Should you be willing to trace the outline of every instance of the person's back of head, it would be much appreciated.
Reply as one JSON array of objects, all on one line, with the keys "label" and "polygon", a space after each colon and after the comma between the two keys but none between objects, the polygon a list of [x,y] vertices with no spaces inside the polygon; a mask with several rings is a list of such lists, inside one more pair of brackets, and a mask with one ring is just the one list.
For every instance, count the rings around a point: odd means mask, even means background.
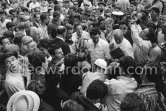
[{"label": "person's back of head", "polygon": [[129,93],[129,95],[128,93],[122,102],[120,106],[121,111],[146,111],[145,103],[143,101],[137,94],[133,93]]},{"label": "person's back of head", "polygon": [[97,101],[98,99],[102,99],[106,96],[108,92],[108,88],[106,84],[103,84],[105,83],[99,80],[94,80],[88,87],[86,93],[86,97],[91,100],[93,101]]},{"label": "person's back of head", "polygon": [[34,68],[40,67],[41,68],[44,62],[45,64],[46,60],[46,55],[39,51],[35,52],[30,52],[28,55],[28,59],[31,65],[35,67]]},{"label": "person's back of head", "polygon": [[78,61],[77,60],[77,56],[75,54],[71,53],[67,55],[66,55],[64,59],[64,63],[66,67],[72,67],[76,66],[76,65]]},{"label": "person's back of head", "polygon": [[83,106],[77,103],[76,101],[72,100],[67,100],[69,101],[65,101],[62,106],[62,111],[84,111],[84,110]]},{"label": "person's back of head", "polygon": [[65,26],[58,26],[57,29],[57,35],[63,35],[67,30]]}]

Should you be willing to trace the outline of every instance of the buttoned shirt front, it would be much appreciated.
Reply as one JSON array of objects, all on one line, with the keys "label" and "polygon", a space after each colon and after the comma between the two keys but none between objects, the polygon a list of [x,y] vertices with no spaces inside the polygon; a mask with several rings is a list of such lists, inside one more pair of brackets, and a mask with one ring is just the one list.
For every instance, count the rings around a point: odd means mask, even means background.
[{"label": "buttoned shirt front", "polygon": [[97,59],[105,59],[103,60],[110,59],[111,58],[110,53],[108,41],[107,43],[106,41],[101,39],[100,37],[99,40],[96,46],[94,44],[91,38],[88,42],[88,51],[90,55],[91,59],[91,63],[93,64]]}]

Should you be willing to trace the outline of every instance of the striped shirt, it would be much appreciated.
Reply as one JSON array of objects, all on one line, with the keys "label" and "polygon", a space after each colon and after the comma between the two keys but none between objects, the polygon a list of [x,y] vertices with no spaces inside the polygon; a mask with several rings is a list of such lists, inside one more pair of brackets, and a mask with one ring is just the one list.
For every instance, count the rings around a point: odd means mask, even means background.
[{"label": "striped shirt", "polygon": [[158,94],[155,88],[155,84],[153,83],[149,83],[151,84],[143,84],[139,87],[137,91],[133,92],[135,93],[143,100],[146,106],[146,111],[155,111],[157,107]]}]

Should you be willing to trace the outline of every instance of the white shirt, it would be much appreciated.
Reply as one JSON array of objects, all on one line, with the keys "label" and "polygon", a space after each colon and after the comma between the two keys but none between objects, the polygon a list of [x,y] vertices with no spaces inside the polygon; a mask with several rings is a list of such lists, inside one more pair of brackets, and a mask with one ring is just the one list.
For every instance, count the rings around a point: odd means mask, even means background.
[{"label": "white shirt", "polygon": [[8,95],[8,97],[10,97],[15,93],[21,90],[24,90],[25,88],[24,82],[23,78],[21,74],[17,74],[9,73],[7,71],[5,82],[5,88]]},{"label": "white shirt", "polygon": [[120,44],[117,44],[117,45],[122,51],[125,56],[131,56],[134,60],[134,54],[133,49],[129,41],[125,38],[124,38]]},{"label": "white shirt", "polygon": [[82,80],[82,86],[80,92],[84,95],[86,92],[87,88],[91,83],[92,82],[97,79],[98,79],[103,75],[97,72],[92,73],[94,72],[88,72],[90,71],[86,72],[87,73],[83,74],[82,78],[83,82]]},{"label": "white shirt", "polygon": [[[78,48],[79,38],[76,32],[74,34],[73,32],[72,38],[71,38],[73,42],[74,43],[70,46],[71,48],[71,52],[76,53],[76,49]],[[90,40],[90,34],[88,32],[84,31],[83,30],[81,38],[83,38],[89,40]]]},{"label": "white shirt", "polygon": [[99,41],[97,45],[95,46],[97,47],[95,47],[93,42],[91,38],[88,42],[88,51],[90,55],[91,59],[91,63],[93,64],[97,59],[105,59],[103,60],[110,59],[111,58],[110,53],[109,46],[108,42],[107,42],[104,40],[100,38],[99,37]]},{"label": "white shirt", "polygon": [[40,7],[40,4],[37,2],[34,4],[32,1],[29,6],[29,10],[33,9],[37,7]]},{"label": "white shirt", "polygon": [[134,58],[136,62],[136,63],[143,64],[148,60],[148,55],[149,51],[152,46],[151,42],[148,40],[144,40],[140,37],[139,36],[139,31],[136,25],[132,24],[134,25],[131,25],[132,38],[134,43],[133,45],[134,53]]},{"label": "white shirt", "polygon": [[124,76],[120,76],[116,79],[107,80],[106,79],[105,84],[107,84],[108,88],[108,93],[106,97],[105,103],[107,106],[109,110],[110,111],[120,111],[120,105],[124,98],[125,98],[126,94],[131,93],[135,91],[137,87],[137,83],[135,79],[133,78],[129,78]]}]

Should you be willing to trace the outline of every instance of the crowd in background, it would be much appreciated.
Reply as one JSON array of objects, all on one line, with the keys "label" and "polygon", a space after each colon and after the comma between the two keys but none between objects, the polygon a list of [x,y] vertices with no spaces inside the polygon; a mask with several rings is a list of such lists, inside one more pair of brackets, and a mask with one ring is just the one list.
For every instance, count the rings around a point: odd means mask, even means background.
[{"label": "crowd in background", "polygon": [[0,111],[166,111],[166,23],[166,0],[0,0]]}]

